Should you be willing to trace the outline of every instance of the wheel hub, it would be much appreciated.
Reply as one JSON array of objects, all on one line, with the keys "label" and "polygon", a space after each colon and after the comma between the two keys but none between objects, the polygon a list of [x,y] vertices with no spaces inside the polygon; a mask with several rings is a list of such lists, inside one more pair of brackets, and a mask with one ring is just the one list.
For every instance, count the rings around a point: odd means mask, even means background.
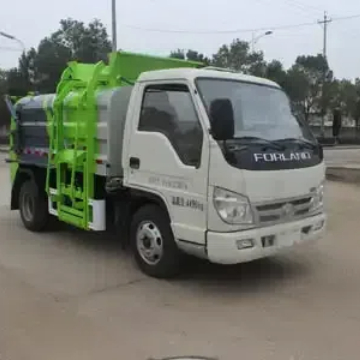
[{"label": "wheel hub", "polygon": [[23,215],[26,221],[32,221],[34,212],[34,200],[31,194],[26,193],[23,197]]},{"label": "wheel hub", "polygon": [[144,221],[139,225],[136,236],[136,243],[139,254],[145,262],[150,265],[154,265],[158,263],[162,257],[163,251],[163,240],[159,229],[153,222],[149,221]]}]

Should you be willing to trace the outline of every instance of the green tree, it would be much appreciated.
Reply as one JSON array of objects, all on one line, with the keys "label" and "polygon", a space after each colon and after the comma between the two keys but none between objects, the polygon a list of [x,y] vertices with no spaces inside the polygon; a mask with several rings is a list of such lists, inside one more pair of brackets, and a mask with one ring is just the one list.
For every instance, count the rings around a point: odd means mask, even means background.
[{"label": "green tree", "polygon": [[87,25],[82,22],[70,19],[60,20],[60,29],[44,39],[40,42],[35,60],[36,87],[43,92],[49,92],[54,91],[61,74],[70,60],[75,60],[87,63],[94,63],[101,60],[106,60],[108,54],[111,50],[111,44],[106,29],[99,20],[94,20]]},{"label": "green tree", "polygon": [[18,68],[13,68],[9,70],[5,71],[0,71],[0,129],[3,125],[8,126],[10,123],[10,114],[5,103],[4,99],[4,95],[9,94],[15,96],[25,96],[28,92],[32,85],[30,80],[31,72],[29,72],[26,63],[26,54],[23,54],[20,59]]},{"label": "green tree", "polygon": [[178,49],[170,53],[170,57],[185,60],[195,61],[203,63],[205,65],[210,65],[211,63],[211,59],[207,57],[203,54],[196,51],[190,49],[185,52],[185,50]]},{"label": "green tree", "polygon": [[206,65],[210,65],[211,63],[211,59],[207,57],[203,54],[193,50],[188,50],[186,54],[186,57],[188,60],[200,62]]},{"label": "green tree", "polygon": [[213,65],[218,67],[227,68],[249,74],[260,76],[264,76],[266,72],[266,64],[264,60],[264,56],[262,52],[250,52],[249,42],[243,41],[239,40],[241,39],[236,39],[229,45],[225,44],[221,46],[217,53],[213,55]]},{"label": "green tree", "polygon": [[111,49],[111,44],[105,27],[100,21],[96,19],[86,25],[82,22],[69,18],[60,21],[60,29],[50,36],[51,41],[58,46],[63,46],[69,51],[71,59],[87,63],[94,63],[100,60],[107,61],[107,56]]},{"label": "green tree", "polygon": [[170,58],[180,59],[181,60],[185,60],[186,58],[185,50],[179,49],[178,49],[174,51],[171,51],[170,56]]},{"label": "green tree", "polygon": [[6,81],[7,73],[5,70],[0,69],[0,93],[3,94],[6,90],[7,85]]},{"label": "green tree", "polygon": [[9,116],[4,100],[4,95],[6,94],[7,90],[7,75],[6,71],[0,69],[0,130],[5,124],[6,126],[9,122]]},{"label": "green tree", "polygon": [[284,68],[281,62],[277,60],[274,60],[269,63],[266,66],[265,72],[264,76],[269,79],[275,82],[285,89],[286,91],[288,79],[286,70]]},{"label": "green tree", "polygon": [[341,108],[342,112],[347,115],[352,115],[354,106],[357,100],[357,94],[355,85],[350,81],[346,79],[340,79],[342,80],[335,79],[332,84],[332,106],[333,108],[337,107]]},{"label": "green tree", "polygon": [[333,106],[340,107],[343,113],[351,118],[355,120],[357,126],[360,126],[360,79],[356,79],[355,82],[350,82],[352,81],[345,79],[340,80],[335,80],[333,83]]},{"label": "green tree", "polygon": [[10,70],[7,74],[8,92],[12,95],[17,96],[21,96],[25,95],[30,91],[34,90],[35,84],[36,75],[35,64],[37,54],[36,49],[32,48],[27,52],[22,54],[19,59],[18,63],[18,67]]},{"label": "green tree", "polygon": [[354,85],[356,93],[356,100],[353,105],[352,111],[352,115],[355,121],[357,127],[360,127],[360,79],[358,78],[356,79],[355,80]]},{"label": "green tree", "polygon": [[26,88],[27,91],[34,90],[38,90],[42,92],[51,92],[55,91],[56,85],[63,71],[70,60],[76,60],[87,63],[94,63],[100,60],[107,60],[107,56],[111,49],[111,44],[105,28],[99,20],[94,20],[87,25],[82,22],[70,19],[60,20],[60,29],[41,40],[37,49],[32,49],[20,57],[17,69],[11,70],[9,75],[14,85],[10,87],[10,92],[15,94],[23,93],[22,89]]},{"label": "green tree", "polygon": [[57,82],[59,81],[60,77],[68,62],[72,57],[71,50],[61,42],[54,41],[51,37],[42,39],[38,47],[35,63],[35,74],[36,72],[35,81],[37,90],[41,92],[47,93],[55,91]]},{"label": "green tree", "polygon": [[311,113],[315,113],[318,114],[323,113],[330,107],[331,101],[331,89],[333,77],[333,73],[330,69],[326,60],[321,54],[314,56],[299,56],[296,60],[294,65],[287,72],[287,77],[286,87],[295,109],[303,115],[306,121]]},{"label": "green tree", "polygon": [[[25,96],[30,91],[36,90],[45,93],[54,92],[61,75],[70,60],[76,60],[87,63],[94,63],[100,60],[107,60],[107,56],[111,49],[111,44],[106,29],[99,20],[94,20],[86,25],[82,22],[68,18],[60,21],[60,28],[53,33],[41,40],[37,49],[32,48],[28,51],[20,56],[17,67],[5,72],[0,72],[0,97],[5,93],[15,96]],[[1,106],[1,116],[3,112],[4,105],[2,100],[0,100]],[[6,118],[2,115],[2,119]]]}]

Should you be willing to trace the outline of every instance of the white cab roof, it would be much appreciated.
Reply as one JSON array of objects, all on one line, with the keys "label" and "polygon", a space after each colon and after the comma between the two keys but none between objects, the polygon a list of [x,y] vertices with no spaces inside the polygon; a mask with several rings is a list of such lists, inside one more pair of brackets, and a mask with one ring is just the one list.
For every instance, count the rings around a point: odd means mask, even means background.
[{"label": "white cab roof", "polygon": [[253,83],[255,84],[272,86],[279,87],[279,85],[274,82],[267,79],[228,71],[222,71],[214,70],[203,68],[204,69],[186,68],[175,68],[173,69],[157,70],[145,72],[140,75],[137,82],[144,82],[160,80],[187,80],[192,81],[199,77],[214,78],[221,79],[234,80]]}]

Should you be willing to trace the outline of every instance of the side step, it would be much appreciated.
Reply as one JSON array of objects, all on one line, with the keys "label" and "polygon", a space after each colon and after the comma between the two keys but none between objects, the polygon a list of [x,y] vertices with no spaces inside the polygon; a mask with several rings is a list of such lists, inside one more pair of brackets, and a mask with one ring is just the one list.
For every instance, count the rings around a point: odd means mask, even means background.
[{"label": "side step", "polygon": [[[56,189],[49,188],[50,196],[48,202],[48,209],[50,214],[57,217],[62,221],[80,228],[83,228],[83,211],[66,205],[61,205],[60,210],[60,215],[57,209],[53,205],[57,203],[51,198],[56,196],[58,193]],[[88,229],[95,231],[106,231],[106,200],[96,200],[90,199],[89,203],[91,207],[92,216],[92,220],[88,224]]]}]

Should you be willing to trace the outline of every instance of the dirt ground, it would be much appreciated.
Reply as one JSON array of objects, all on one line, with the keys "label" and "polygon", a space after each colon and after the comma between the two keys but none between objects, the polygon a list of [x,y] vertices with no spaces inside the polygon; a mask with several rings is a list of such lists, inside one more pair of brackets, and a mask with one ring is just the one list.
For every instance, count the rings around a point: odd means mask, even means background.
[{"label": "dirt ground", "polygon": [[109,359],[136,360],[188,354],[215,356],[223,360],[238,359],[250,360],[267,359],[285,360],[312,359],[340,360],[358,358],[360,333],[360,187],[336,183],[327,183],[329,222],[327,236],[317,244],[303,246],[286,255],[239,266],[223,267],[199,263],[194,266],[180,279],[170,282],[147,278],[137,270],[128,254],[123,253],[117,242],[104,237],[67,231],[37,235],[25,231],[19,222],[17,212],[8,211],[9,181],[7,170],[0,160],[0,360],[90,360]]}]

